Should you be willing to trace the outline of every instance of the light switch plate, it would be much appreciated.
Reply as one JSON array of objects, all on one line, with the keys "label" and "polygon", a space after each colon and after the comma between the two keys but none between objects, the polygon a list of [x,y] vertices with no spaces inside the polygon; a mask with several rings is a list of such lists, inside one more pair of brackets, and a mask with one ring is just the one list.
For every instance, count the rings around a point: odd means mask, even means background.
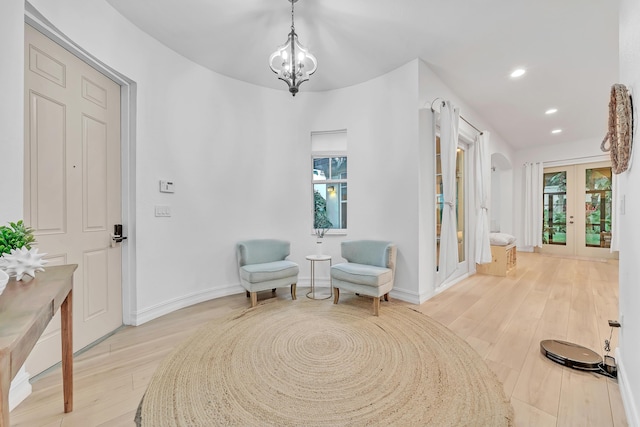
[{"label": "light switch plate", "polygon": [[159,205],[155,206],[155,216],[158,217],[171,217],[171,210],[170,206],[162,206]]}]

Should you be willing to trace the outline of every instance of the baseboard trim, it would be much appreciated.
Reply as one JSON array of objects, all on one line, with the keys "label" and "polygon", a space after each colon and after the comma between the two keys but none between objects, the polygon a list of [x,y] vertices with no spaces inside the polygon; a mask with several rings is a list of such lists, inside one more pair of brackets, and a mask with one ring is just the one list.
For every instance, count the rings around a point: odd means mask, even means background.
[{"label": "baseboard trim", "polygon": [[[145,323],[180,309],[196,304],[214,299],[245,292],[245,290],[239,283],[222,288],[197,292],[170,300],[132,313],[131,318],[133,326],[139,326]],[[398,288],[394,288],[390,293],[390,297],[417,305],[421,304],[420,295]],[[315,282],[316,288],[330,288],[330,280],[327,278],[318,278]],[[298,287],[310,287],[310,277],[303,277],[298,280]]]},{"label": "baseboard trim", "polygon": [[180,309],[196,304],[214,299],[245,292],[244,288],[239,284],[231,285],[221,288],[196,292],[167,301],[155,305],[132,313],[132,326],[139,326],[147,322]]},{"label": "baseboard trim", "polygon": [[30,395],[32,391],[32,387],[29,381],[29,375],[26,371],[24,366],[22,366],[14,378],[11,383],[9,394],[9,411],[11,411],[21,403],[25,399]]},{"label": "baseboard trim", "polygon": [[408,291],[401,288],[395,288],[390,292],[390,296],[395,299],[396,299],[413,304],[420,305],[420,297],[417,293]]},{"label": "baseboard trim", "polygon": [[631,390],[626,372],[624,358],[619,348],[616,348],[616,352],[615,352],[618,370],[617,376],[624,409],[627,420],[628,426],[640,426],[640,415],[636,406],[633,394]]}]

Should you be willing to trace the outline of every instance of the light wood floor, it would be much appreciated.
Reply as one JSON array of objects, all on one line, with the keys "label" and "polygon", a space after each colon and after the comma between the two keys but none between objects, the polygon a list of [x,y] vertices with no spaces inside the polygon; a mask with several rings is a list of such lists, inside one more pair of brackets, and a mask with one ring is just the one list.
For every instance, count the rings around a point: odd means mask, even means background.
[{"label": "light wood floor", "polygon": [[[618,261],[602,262],[550,257],[535,254],[519,253],[517,272],[505,278],[477,274],[422,304],[420,310],[446,325],[475,348],[504,384],[504,390],[514,406],[517,426],[627,426],[617,383],[601,376],[567,369],[544,358],[539,351],[539,340],[557,338],[581,344],[601,354],[604,341],[611,334],[606,320],[618,318]],[[11,426],[132,426],[136,408],[157,365],[172,348],[205,322],[250,304],[242,294],[214,300],[181,310],[138,327],[125,327],[109,338],[75,358],[74,373],[75,396],[73,413],[62,414],[62,393],[60,368],[53,369],[33,382],[33,393],[11,413]],[[276,298],[290,298],[282,288]],[[303,298],[307,290],[300,288],[297,295]],[[617,336],[614,330],[612,349],[617,345]],[[259,299],[272,297],[267,291]],[[341,295],[341,302],[347,300],[349,295]],[[385,304],[381,303],[381,314]]]}]

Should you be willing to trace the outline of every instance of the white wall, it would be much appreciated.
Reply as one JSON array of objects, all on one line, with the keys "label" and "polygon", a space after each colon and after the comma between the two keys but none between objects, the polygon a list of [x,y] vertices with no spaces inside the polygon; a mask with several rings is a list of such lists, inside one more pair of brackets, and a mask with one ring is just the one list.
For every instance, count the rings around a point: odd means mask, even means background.
[{"label": "white wall", "polygon": [[9,221],[17,221],[23,217],[23,169],[24,155],[23,147],[24,129],[23,114],[24,96],[23,92],[24,80],[24,29],[23,25],[24,5],[23,0],[5,0],[0,3],[0,53],[3,59],[0,68],[0,121],[0,161],[2,165],[0,169],[0,226]]},{"label": "white wall", "polygon": [[[633,165],[632,169],[620,175],[620,189],[626,200],[625,214],[620,216],[620,228],[623,232],[620,237],[620,246],[619,303],[621,327],[619,338],[618,360],[621,370],[620,383],[629,425],[640,426],[640,352],[640,311],[637,306],[640,301],[640,284],[638,280],[640,276],[640,228],[637,221],[640,216],[640,158],[638,154],[638,135],[637,126],[634,135]],[[640,3],[636,0],[621,0],[619,13],[620,19],[620,83],[625,84],[634,94],[635,121],[638,120],[637,110],[639,106],[637,93],[640,93],[640,23]]]},{"label": "white wall", "polygon": [[[377,239],[394,241],[398,246],[397,266],[393,296],[418,303],[417,285],[418,281],[417,267],[418,253],[416,229],[418,220],[417,196],[418,192],[418,162],[417,61],[413,61],[387,74],[357,85],[334,91],[303,95],[314,99],[306,107],[305,113],[309,118],[309,127],[305,130],[307,142],[311,131],[347,129],[348,163],[348,234],[344,236],[325,236],[325,252],[335,256],[334,262],[340,261],[340,242],[346,239]],[[308,253],[313,253],[313,242],[308,233],[297,241]],[[311,194],[310,189],[302,198],[310,209],[311,205]],[[309,231],[312,224],[307,220]]]}]

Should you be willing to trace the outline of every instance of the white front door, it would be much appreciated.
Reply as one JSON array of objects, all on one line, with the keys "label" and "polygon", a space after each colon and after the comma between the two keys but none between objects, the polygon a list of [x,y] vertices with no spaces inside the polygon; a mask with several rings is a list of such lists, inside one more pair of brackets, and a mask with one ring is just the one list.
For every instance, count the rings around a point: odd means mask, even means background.
[{"label": "white front door", "polygon": [[[112,245],[113,225],[121,223],[120,150],[120,86],[26,24],[25,36],[25,222],[34,229],[39,251],[47,254],[48,265],[79,264],[74,276],[73,303],[73,327],[74,351],[79,350],[122,325],[121,244]],[[27,361],[27,372],[37,374],[60,360],[60,321],[56,318],[50,324]]]}]

